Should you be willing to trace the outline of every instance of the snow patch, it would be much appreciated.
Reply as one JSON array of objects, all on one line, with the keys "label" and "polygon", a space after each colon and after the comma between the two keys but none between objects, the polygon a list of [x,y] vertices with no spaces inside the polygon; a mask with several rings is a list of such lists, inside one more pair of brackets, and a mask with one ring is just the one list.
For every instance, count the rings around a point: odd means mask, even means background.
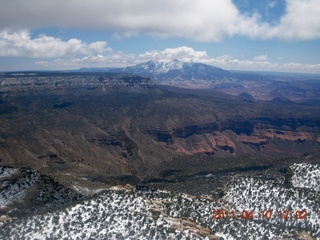
[{"label": "snow patch", "polygon": [[293,164],[290,168],[292,170],[293,174],[291,180],[294,187],[305,188],[311,189],[315,191],[320,191],[320,165],[318,164],[308,164],[301,163],[297,164]]}]

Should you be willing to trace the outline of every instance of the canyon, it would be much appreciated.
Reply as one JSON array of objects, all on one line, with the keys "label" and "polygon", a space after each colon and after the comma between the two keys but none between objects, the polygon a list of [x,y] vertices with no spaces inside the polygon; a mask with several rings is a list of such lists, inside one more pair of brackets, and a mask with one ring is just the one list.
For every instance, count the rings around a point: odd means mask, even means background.
[{"label": "canyon", "polygon": [[5,166],[22,165],[53,174],[64,175],[61,179],[68,179],[64,174],[69,171],[73,172],[71,176],[84,177],[88,176],[92,179],[113,183],[113,179],[137,182],[157,174],[153,167],[178,157],[197,156],[207,156],[213,158],[230,158],[249,155],[261,158],[297,157],[303,154],[318,152],[320,141],[319,133],[320,113],[318,106],[309,106],[278,104],[268,101],[247,101],[240,96],[233,96],[214,90],[205,90],[185,89],[167,86],[155,85],[151,79],[130,74],[94,73],[32,73],[26,73],[21,76],[15,74],[0,76],[1,95],[0,108],[1,133],[0,138],[1,165]]}]

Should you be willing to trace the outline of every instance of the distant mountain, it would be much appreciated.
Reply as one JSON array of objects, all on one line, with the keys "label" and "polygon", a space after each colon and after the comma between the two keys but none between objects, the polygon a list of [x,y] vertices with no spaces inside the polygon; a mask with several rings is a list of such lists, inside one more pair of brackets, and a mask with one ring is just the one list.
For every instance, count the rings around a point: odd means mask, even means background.
[{"label": "distant mountain", "polygon": [[134,73],[143,76],[149,77],[158,83],[173,85],[177,85],[175,83],[187,82],[194,81],[191,83],[195,84],[199,83],[207,85],[212,81],[227,79],[231,78],[231,73],[227,71],[220,68],[205,64],[201,63],[191,62],[185,62],[177,60],[165,61],[152,61],[154,60],[136,65],[135,66],[118,69],[114,69],[114,71],[125,73]]}]

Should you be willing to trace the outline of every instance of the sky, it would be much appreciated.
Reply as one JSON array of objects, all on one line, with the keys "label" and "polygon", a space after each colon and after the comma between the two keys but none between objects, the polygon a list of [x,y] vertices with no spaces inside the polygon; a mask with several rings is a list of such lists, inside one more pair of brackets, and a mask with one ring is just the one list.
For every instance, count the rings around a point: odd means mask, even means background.
[{"label": "sky", "polygon": [[202,62],[229,70],[239,70],[320,73],[320,0],[128,0],[1,0],[0,17],[0,71],[39,70],[64,70],[97,67],[125,67],[152,60],[163,60],[178,59],[184,61]]}]

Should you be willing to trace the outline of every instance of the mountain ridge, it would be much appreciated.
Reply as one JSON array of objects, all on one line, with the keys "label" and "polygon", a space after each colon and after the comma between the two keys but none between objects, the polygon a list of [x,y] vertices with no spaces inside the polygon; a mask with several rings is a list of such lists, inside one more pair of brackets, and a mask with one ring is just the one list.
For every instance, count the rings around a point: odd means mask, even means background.
[{"label": "mountain ridge", "polygon": [[169,81],[177,80],[183,82],[195,80],[199,81],[200,80],[212,81],[224,79],[228,79],[233,75],[227,71],[217,67],[202,63],[198,62],[182,61],[176,59],[172,60],[165,60],[159,61],[151,60],[147,62],[141,63],[134,66],[110,70],[123,73],[132,73],[137,74],[143,76],[149,77],[157,83],[165,84]]}]

